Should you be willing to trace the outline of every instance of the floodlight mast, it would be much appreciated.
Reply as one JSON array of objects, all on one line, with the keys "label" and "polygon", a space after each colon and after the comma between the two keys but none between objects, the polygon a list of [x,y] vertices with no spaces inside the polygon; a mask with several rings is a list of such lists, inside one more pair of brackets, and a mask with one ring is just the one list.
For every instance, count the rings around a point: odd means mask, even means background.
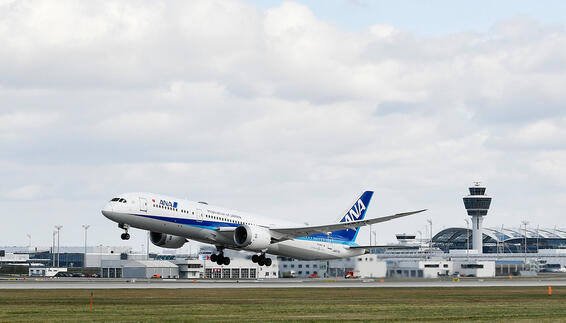
[{"label": "floodlight mast", "polygon": [[526,271],[527,259],[527,226],[529,223],[529,222],[524,220],[524,221],[521,222],[524,227],[524,263],[525,269]]},{"label": "floodlight mast", "polygon": [[81,226],[85,229],[84,244],[84,252],[83,263],[83,267],[86,268],[87,256],[87,231],[90,226],[91,225],[85,224]]},{"label": "floodlight mast", "polygon": [[57,231],[57,266],[55,267],[59,267],[60,265],[60,229],[64,226],[60,225],[59,226],[55,226],[55,228]]}]

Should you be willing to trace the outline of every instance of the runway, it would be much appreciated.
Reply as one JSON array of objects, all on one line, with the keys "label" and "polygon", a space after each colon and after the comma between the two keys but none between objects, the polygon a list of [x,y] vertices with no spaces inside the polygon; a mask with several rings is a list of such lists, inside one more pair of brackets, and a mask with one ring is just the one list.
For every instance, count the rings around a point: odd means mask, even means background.
[{"label": "runway", "polygon": [[232,289],[239,288],[451,288],[474,287],[523,287],[566,286],[566,279],[562,278],[558,279],[547,278],[541,279],[534,278],[524,279],[475,279],[455,281],[444,281],[434,280],[412,281],[407,280],[403,281],[357,280],[292,280],[284,279],[262,280],[244,280],[240,281],[228,280],[164,280],[134,279],[130,280],[120,279],[35,279],[31,278],[24,280],[0,280],[0,290],[14,289],[18,290],[35,289],[188,289],[211,288],[228,288]]}]

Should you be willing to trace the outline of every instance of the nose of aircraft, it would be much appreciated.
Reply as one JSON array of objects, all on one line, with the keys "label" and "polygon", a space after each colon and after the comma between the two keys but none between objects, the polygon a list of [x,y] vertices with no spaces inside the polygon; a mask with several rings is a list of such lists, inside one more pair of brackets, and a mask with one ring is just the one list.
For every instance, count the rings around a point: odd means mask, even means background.
[{"label": "nose of aircraft", "polygon": [[112,203],[108,203],[101,211],[104,216],[110,219],[112,219],[113,212],[113,208],[111,204]]}]

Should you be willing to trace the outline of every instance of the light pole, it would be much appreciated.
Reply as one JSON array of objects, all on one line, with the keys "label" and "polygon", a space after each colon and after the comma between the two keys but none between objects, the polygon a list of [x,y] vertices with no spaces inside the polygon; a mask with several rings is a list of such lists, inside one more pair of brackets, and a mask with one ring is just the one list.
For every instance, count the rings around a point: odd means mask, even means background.
[{"label": "light pole", "polygon": [[57,231],[54,230],[52,236],[52,267],[55,267],[55,236],[57,235]]},{"label": "light pole", "polygon": [[376,231],[372,231],[373,237],[373,243],[376,244],[377,244],[376,241]]},{"label": "light pole", "polygon": [[83,268],[86,268],[87,256],[87,231],[90,226],[90,225],[85,224],[81,226],[85,229],[84,244],[84,251],[83,264]]},{"label": "light pole", "polygon": [[423,245],[422,236],[422,232],[423,231],[419,230],[418,229],[419,239],[418,255],[420,258],[423,253],[423,248],[422,243]]},{"label": "light pole", "polygon": [[32,238],[31,234],[27,234],[28,240],[28,252],[31,251],[32,245],[31,238]]},{"label": "light pole", "polygon": [[102,269],[101,258],[102,248],[102,244],[99,244],[98,249],[99,253],[98,251],[98,267],[99,267],[101,271],[99,276],[104,278],[102,274],[103,274]]},{"label": "light pole", "polygon": [[528,222],[526,221],[522,221],[522,223],[524,226],[524,264],[525,268],[524,268],[526,271],[527,257],[527,226]]},{"label": "light pole", "polygon": [[469,263],[469,221],[466,217],[466,219],[464,219],[466,223],[466,240],[467,240],[466,244],[467,250],[466,248],[467,260]]},{"label": "light pole", "polygon": [[502,254],[505,254],[505,242],[506,236],[504,231],[504,227],[503,223],[501,227],[502,241],[501,239],[502,247],[501,245]]},{"label": "light pole", "polygon": [[371,238],[372,232],[372,227],[371,223],[369,227],[370,231],[369,229],[370,236],[369,241],[370,239],[369,243],[370,247],[372,244],[372,236]]},{"label": "light pole", "polygon": [[63,226],[61,225],[59,226],[55,226],[55,228],[57,231],[57,267],[59,267],[60,263],[60,230]]},{"label": "light pole", "polygon": [[433,220],[429,219],[427,221],[430,225],[430,243],[429,248],[431,251],[432,247],[432,239],[433,235],[432,226],[432,221]]},{"label": "light pole", "polygon": [[538,257],[539,247],[539,225],[537,225],[536,238],[536,247],[537,255]]}]

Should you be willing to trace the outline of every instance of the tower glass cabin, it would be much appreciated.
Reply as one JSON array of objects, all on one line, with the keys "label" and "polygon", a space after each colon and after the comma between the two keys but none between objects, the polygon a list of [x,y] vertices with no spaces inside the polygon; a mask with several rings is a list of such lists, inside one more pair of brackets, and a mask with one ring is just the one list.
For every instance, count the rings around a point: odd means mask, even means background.
[{"label": "tower glass cabin", "polygon": [[476,253],[482,253],[483,249],[483,240],[482,242],[483,232],[482,227],[483,217],[487,215],[491,202],[492,198],[486,195],[485,196],[486,187],[482,186],[477,182],[471,187],[469,187],[470,194],[462,199],[468,214],[472,219],[472,248],[478,252]]}]

